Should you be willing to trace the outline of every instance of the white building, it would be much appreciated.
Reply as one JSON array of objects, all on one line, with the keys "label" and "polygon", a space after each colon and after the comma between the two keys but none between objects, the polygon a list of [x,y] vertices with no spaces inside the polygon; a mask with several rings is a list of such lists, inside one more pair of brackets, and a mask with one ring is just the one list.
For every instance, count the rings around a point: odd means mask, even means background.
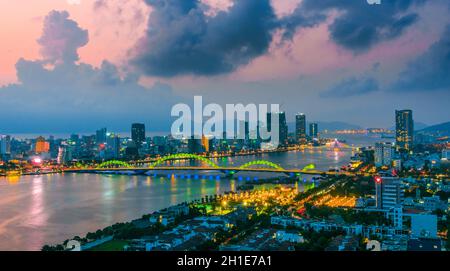
[{"label": "white building", "polygon": [[401,179],[393,177],[376,177],[375,180],[376,198],[375,196],[376,201],[376,205],[377,209],[389,210],[396,207],[403,202],[404,196],[403,186]]},{"label": "white building", "polygon": [[375,166],[379,167],[384,166],[391,166],[394,150],[392,143],[388,142],[383,142],[385,143],[376,143],[375,146],[375,152],[374,156],[375,162]]},{"label": "white building", "polygon": [[304,238],[303,237],[300,233],[284,231],[285,230],[280,230],[276,232],[275,237],[278,241],[283,242],[299,243],[303,243],[304,242]]}]

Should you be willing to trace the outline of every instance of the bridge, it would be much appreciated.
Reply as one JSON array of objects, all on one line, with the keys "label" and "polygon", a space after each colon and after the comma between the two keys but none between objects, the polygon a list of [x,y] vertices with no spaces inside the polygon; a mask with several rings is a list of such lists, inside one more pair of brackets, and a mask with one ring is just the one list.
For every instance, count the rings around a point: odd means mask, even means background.
[{"label": "bridge", "polygon": [[[346,144],[335,140],[336,141],[326,143],[325,145],[319,146],[308,146],[304,145],[292,146],[274,149],[268,150],[260,150],[262,149],[254,150],[249,150],[241,152],[229,153],[219,153],[209,154],[201,157],[209,159],[215,159],[229,157],[233,157],[253,155],[260,155],[265,154],[285,152],[294,151],[318,151],[320,152],[324,150],[349,149],[353,150],[357,148],[357,147]],[[140,165],[152,163],[158,160],[160,158],[145,158],[147,159],[139,160],[127,161],[128,164],[133,165]]]},{"label": "bridge", "polygon": [[[331,171],[321,171],[316,169],[314,164],[309,164],[300,169],[286,169],[275,163],[265,160],[257,160],[249,162],[239,166],[220,166],[213,162],[212,160],[200,155],[185,153],[179,153],[165,156],[157,159],[152,162],[148,162],[148,166],[136,166],[123,161],[115,160],[107,161],[95,166],[87,166],[79,165],[76,167],[64,169],[65,172],[82,173],[94,173],[117,172],[128,172],[145,173],[151,171],[201,171],[210,170],[218,171],[228,176],[231,176],[239,172],[258,172],[281,173],[290,176],[299,176],[303,174],[314,175],[339,175],[343,174],[348,175],[352,175],[352,173]],[[201,162],[202,166],[170,166],[164,165],[166,162],[176,160],[193,160]]]}]

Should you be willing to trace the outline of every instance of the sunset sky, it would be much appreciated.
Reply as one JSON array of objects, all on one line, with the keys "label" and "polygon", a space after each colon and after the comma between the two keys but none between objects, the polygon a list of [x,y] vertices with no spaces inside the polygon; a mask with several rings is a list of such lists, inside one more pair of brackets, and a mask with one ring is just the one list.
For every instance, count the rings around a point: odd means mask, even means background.
[{"label": "sunset sky", "polygon": [[382,5],[368,5],[365,0],[145,0],[0,0],[0,133],[39,132],[86,132],[105,126],[119,131],[128,130],[131,122],[145,122],[149,131],[168,131],[171,123],[170,108],[178,102],[192,103],[193,95],[203,95],[205,103],[279,103],[291,122],[297,112],[306,112],[308,120],[329,121],[342,121],[367,127],[389,127],[393,125],[395,109],[413,109],[415,121],[433,124],[448,121],[450,104],[450,5],[448,0],[382,0]]}]

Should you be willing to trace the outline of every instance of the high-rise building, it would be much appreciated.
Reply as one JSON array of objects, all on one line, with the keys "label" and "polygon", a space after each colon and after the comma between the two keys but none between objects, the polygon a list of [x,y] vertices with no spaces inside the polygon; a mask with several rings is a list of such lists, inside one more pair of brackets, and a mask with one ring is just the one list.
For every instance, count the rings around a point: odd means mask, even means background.
[{"label": "high-rise building", "polygon": [[236,123],[238,124],[237,131],[237,139],[246,140],[247,142],[250,136],[250,128],[249,123],[250,122],[241,120]]},{"label": "high-rise building", "polygon": [[313,139],[317,139],[318,137],[318,123],[310,123],[309,128],[309,136]]},{"label": "high-rise building", "polygon": [[106,128],[102,128],[102,129],[96,131],[96,141],[97,145],[106,143],[107,139],[107,130]]},{"label": "high-rise building", "polygon": [[210,142],[209,138],[204,135],[202,135],[202,139],[201,141],[203,149],[205,152],[209,152],[210,150]]},{"label": "high-rise building", "polygon": [[412,150],[413,142],[414,125],[413,116],[412,110],[395,110],[396,118],[396,143],[398,150],[405,150],[409,151]]},{"label": "high-rise building", "polygon": [[296,138],[298,142],[303,141],[306,139],[306,118],[305,114],[301,113],[296,115]]},{"label": "high-rise building", "polygon": [[69,145],[65,143],[58,148],[57,164],[65,164],[71,161],[72,159],[72,147]]},{"label": "high-rise building", "polygon": [[393,157],[394,151],[392,143],[388,142],[384,142],[382,143],[375,143],[374,163],[376,167],[387,166],[391,166],[392,161]]},{"label": "high-rise building", "polygon": [[135,142],[136,146],[139,148],[145,140],[145,124],[139,123],[134,123],[133,125],[132,123],[131,133],[132,141]]},{"label": "high-rise building", "polygon": [[0,155],[7,155],[11,153],[11,137],[7,135],[5,136],[0,135]]},{"label": "high-rise building", "polygon": [[127,142],[127,146],[125,150],[125,157],[128,159],[137,159],[139,156],[139,151],[136,142],[132,140],[132,141]]},{"label": "high-rise building", "polygon": [[49,142],[46,141],[44,137],[41,136],[36,139],[35,149],[35,153],[37,154],[44,153],[48,153],[50,149],[50,145]]},{"label": "high-rise building", "polygon": [[112,133],[111,134],[107,134],[106,143],[107,154],[107,158],[111,159],[115,159],[119,158],[120,154],[120,137]]},{"label": "high-rise building", "polygon": [[402,183],[401,179],[393,177],[381,177],[377,176],[375,179],[376,201],[376,205],[377,209],[383,209],[388,210],[396,207],[403,202],[404,194]]},{"label": "high-rise building", "polygon": [[193,136],[190,137],[192,138],[188,139],[188,149],[189,153],[194,154],[203,152],[202,151],[202,140],[200,139],[198,139]]},{"label": "high-rise building", "polygon": [[[272,128],[278,128],[279,140],[279,147],[282,147],[287,145],[288,141],[288,128],[286,120],[286,116],[285,112],[271,112],[267,113],[267,130],[272,133]],[[272,114],[277,114],[278,116],[278,127],[272,125]]]}]

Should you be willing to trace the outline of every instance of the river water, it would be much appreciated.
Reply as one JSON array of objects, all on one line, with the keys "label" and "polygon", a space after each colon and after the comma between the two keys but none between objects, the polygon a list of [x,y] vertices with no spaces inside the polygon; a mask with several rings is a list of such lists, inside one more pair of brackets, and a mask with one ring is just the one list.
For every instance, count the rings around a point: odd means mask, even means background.
[{"label": "river water", "polygon": [[[118,222],[123,222],[138,218],[145,214],[182,202],[198,199],[205,195],[218,194],[235,189],[248,178],[261,178],[275,175],[252,174],[243,172],[238,174],[231,180],[221,176],[216,172],[201,172],[188,174],[199,174],[198,178],[187,178],[185,173],[176,171],[177,177],[168,172],[161,176],[136,176],[81,174],[58,174],[34,176],[7,177],[0,177],[0,250],[38,250],[45,244],[52,244],[59,243],[76,235],[83,236],[88,232],[97,230]],[[318,169],[326,170],[331,167],[340,167],[348,162],[352,154],[350,150],[315,149],[311,150],[266,154],[258,156],[247,156],[223,158],[214,161],[220,165],[239,166],[249,161],[264,159],[279,164],[285,168],[301,168],[307,164],[314,163]]]}]

